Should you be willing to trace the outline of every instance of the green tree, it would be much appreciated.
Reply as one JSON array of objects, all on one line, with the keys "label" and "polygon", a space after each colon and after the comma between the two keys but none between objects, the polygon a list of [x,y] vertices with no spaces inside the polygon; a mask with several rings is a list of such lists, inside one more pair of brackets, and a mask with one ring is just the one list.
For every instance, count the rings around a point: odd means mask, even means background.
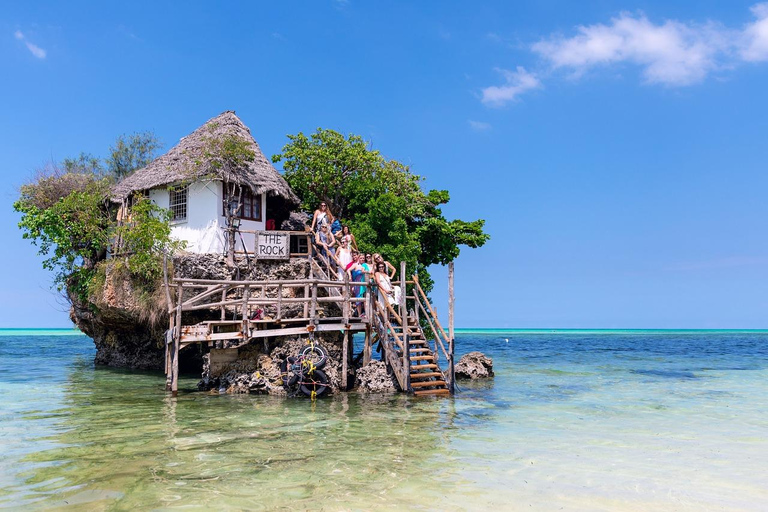
[{"label": "green tree", "polygon": [[156,151],[162,146],[159,140],[153,133],[148,131],[129,135],[122,135],[118,137],[114,145],[110,149],[110,154],[106,161],[106,168],[110,175],[119,180],[129,175],[134,171],[144,167],[154,159]]},{"label": "green tree", "polygon": [[354,135],[345,136],[337,132],[320,128],[308,137],[302,133],[288,136],[289,140],[280,154],[273,156],[273,162],[282,162],[286,179],[300,198],[305,209],[312,211],[320,201],[326,201],[334,213],[350,225],[362,250],[379,252],[391,262],[406,261],[409,267],[419,272],[421,282],[427,291],[433,286],[426,267],[433,264],[446,264],[458,257],[461,246],[476,248],[485,244],[489,237],[483,230],[484,221],[447,220],[440,209],[450,198],[448,191],[438,190],[423,191],[420,184],[423,178],[412,173],[408,166],[394,160],[388,160],[377,151],[371,149],[361,137]]}]

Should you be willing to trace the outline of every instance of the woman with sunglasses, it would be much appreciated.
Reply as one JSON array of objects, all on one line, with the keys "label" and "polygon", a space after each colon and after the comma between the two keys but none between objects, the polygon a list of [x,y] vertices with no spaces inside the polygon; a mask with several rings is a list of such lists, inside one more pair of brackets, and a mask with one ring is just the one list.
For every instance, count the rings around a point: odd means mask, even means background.
[{"label": "woman with sunglasses", "polygon": [[324,225],[330,226],[334,219],[333,216],[327,206],[327,204],[324,200],[315,211],[313,217],[311,227],[311,231],[320,231],[320,228]]},{"label": "woman with sunglasses", "polygon": [[395,274],[396,274],[397,270],[392,264],[385,260],[383,258],[379,253],[374,253],[373,256],[374,265],[378,268],[379,263],[383,263],[385,266],[385,272],[388,271],[388,275],[390,279],[394,278]]},{"label": "woman with sunglasses", "polygon": [[376,263],[376,273],[374,274],[374,278],[379,290],[379,301],[386,307],[387,303],[394,305],[398,303],[400,299],[400,295],[401,291],[399,286],[392,286],[390,277],[387,273],[387,268],[384,262]]}]

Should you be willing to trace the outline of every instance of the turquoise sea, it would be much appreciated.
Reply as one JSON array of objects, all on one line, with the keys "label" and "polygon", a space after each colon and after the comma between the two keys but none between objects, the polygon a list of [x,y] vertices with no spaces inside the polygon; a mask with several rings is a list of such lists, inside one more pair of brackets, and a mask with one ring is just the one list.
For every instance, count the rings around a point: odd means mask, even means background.
[{"label": "turquoise sea", "polygon": [[419,399],[403,396],[363,396],[351,393],[317,401],[251,396],[208,395],[195,391],[196,375],[185,376],[177,400],[165,394],[163,375],[95,367],[93,342],[75,331],[0,330],[0,508],[22,510],[369,510],[706,511],[768,510],[768,331],[467,330],[457,333],[457,354],[479,350],[494,358],[496,377],[491,381],[464,384],[453,399]]}]

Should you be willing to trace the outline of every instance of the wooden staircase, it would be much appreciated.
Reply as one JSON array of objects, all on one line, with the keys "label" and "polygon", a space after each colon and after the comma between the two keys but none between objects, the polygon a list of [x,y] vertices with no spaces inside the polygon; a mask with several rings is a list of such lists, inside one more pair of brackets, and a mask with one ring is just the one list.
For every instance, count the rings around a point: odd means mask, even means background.
[{"label": "wooden staircase", "polygon": [[[414,311],[405,315],[407,327],[403,328],[401,316],[389,305],[382,304],[377,298],[376,286],[370,291],[371,299],[365,302],[370,310],[371,321],[382,350],[382,358],[393,371],[403,391],[410,392],[417,396],[449,396],[453,393],[449,378],[439,365],[439,356],[436,352],[442,330],[435,330],[439,323],[430,305],[423,306],[428,302],[418,283],[418,279],[414,277],[414,295],[410,297],[414,310],[421,310],[436,337],[434,351],[429,343]],[[310,260],[310,269],[311,277],[328,281],[339,280],[337,274],[333,269],[333,263],[340,264],[334,255],[323,256],[313,241],[313,256]],[[329,297],[342,299],[342,294],[337,287],[327,287]],[[398,307],[398,311],[406,311],[407,307],[404,296],[403,303]],[[404,356],[404,346],[406,339],[408,344],[408,355]],[[344,281],[348,288],[350,284],[348,280]],[[446,348],[441,344],[444,354]],[[424,302],[418,302],[422,297]]]},{"label": "wooden staircase", "polygon": [[451,395],[446,378],[439,365],[435,354],[425,337],[421,327],[410,322],[408,329],[409,339],[410,384],[415,396],[434,395]]},{"label": "wooden staircase", "polygon": [[[376,310],[376,320],[375,324],[384,353],[385,359],[394,372],[402,389],[417,396],[451,396],[451,391],[448,380],[439,365],[437,354],[433,351],[420,326],[413,317],[409,315],[406,329],[400,324],[399,317],[390,307],[384,308],[380,302],[376,301],[374,309]],[[404,357],[403,350],[406,339],[408,346],[408,354]],[[407,372],[402,369],[407,368]]]}]

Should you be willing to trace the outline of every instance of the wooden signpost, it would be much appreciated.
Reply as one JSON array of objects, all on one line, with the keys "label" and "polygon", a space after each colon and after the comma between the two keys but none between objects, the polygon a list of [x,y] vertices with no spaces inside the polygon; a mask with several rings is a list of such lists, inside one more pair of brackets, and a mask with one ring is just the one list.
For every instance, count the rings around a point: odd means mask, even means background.
[{"label": "wooden signpost", "polygon": [[288,260],[290,256],[289,246],[290,236],[287,232],[275,231],[257,231],[256,235],[255,258],[261,260]]}]

